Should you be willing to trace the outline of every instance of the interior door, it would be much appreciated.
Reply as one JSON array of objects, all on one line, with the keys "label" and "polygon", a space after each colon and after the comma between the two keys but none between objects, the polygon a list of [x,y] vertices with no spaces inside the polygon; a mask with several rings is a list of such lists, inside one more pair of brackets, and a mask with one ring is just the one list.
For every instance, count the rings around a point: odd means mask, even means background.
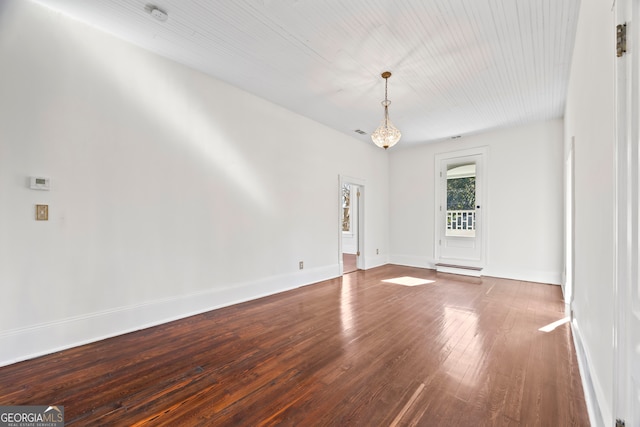
[{"label": "interior door", "polygon": [[439,193],[438,228],[439,262],[475,266],[481,266],[483,258],[483,223],[482,218],[483,154],[445,156],[440,160],[439,181]]},{"label": "interior door", "polygon": [[627,426],[640,426],[640,280],[638,272],[638,266],[640,262],[640,226],[639,222],[640,202],[640,147],[640,50],[638,46],[640,35],[638,24],[640,20],[640,0],[621,0],[616,3],[616,24],[626,23],[627,39],[627,52],[616,59],[616,125],[617,129],[616,164],[617,177],[616,200],[617,231],[616,274],[615,365],[615,376],[614,405],[615,417]]},{"label": "interior door", "polygon": [[631,84],[631,90],[626,93],[631,95],[631,105],[628,123],[630,135],[628,152],[630,159],[628,163],[632,182],[631,189],[631,217],[629,222],[632,226],[631,233],[631,242],[630,283],[629,314],[630,320],[627,329],[630,342],[627,346],[627,365],[630,370],[630,391],[631,396],[628,402],[632,409],[627,426],[640,426],[640,280],[638,272],[638,267],[640,260],[639,240],[640,236],[639,222],[640,202],[640,177],[639,173],[640,163],[640,63],[640,49],[637,45],[640,41],[640,30],[637,25],[640,21],[640,0],[632,0],[632,16],[629,30],[631,42],[626,44],[633,50],[626,60],[630,62]]}]

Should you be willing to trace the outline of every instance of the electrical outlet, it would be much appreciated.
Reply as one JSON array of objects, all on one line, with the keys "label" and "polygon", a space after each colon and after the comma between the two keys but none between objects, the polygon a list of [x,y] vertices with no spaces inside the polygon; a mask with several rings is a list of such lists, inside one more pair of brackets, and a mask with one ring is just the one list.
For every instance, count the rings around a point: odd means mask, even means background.
[{"label": "electrical outlet", "polygon": [[376,253],[378,256],[379,252],[379,249],[376,249]]},{"label": "electrical outlet", "polygon": [[304,267],[304,263],[303,261],[299,261],[299,268],[301,271]]}]

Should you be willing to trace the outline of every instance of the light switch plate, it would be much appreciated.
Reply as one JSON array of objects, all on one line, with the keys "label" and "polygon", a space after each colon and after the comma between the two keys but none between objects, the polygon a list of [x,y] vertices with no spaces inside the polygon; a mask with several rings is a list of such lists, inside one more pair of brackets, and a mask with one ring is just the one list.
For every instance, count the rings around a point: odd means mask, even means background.
[{"label": "light switch plate", "polygon": [[43,221],[47,221],[48,219],[48,205],[36,205],[36,220]]}]

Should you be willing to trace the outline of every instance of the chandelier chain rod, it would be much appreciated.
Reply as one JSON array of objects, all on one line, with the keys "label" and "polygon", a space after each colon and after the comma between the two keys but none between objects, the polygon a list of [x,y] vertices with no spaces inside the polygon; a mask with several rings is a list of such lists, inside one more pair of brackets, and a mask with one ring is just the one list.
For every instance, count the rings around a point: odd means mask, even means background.
[{"label": "chandelier chain rod", "polygon": [[388,114],[388,104],[389,106],[388,97],[388,78],[389,77],[385,78],[385,100],[384,104],[385,116],[385,128],[388,128],[388,123],[389,119]]}]

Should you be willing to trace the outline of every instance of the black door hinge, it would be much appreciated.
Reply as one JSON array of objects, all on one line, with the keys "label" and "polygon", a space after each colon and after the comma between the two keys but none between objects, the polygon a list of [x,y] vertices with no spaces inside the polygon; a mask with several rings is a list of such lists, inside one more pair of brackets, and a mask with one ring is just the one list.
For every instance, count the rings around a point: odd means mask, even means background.
[{"label": "black door hinge", "polygon": [[616,30],[616,49],[617,57],[622,57],[627,50],[626,48],[627,40],[626,30],[627,26],[626,23],[617,25]]}]

